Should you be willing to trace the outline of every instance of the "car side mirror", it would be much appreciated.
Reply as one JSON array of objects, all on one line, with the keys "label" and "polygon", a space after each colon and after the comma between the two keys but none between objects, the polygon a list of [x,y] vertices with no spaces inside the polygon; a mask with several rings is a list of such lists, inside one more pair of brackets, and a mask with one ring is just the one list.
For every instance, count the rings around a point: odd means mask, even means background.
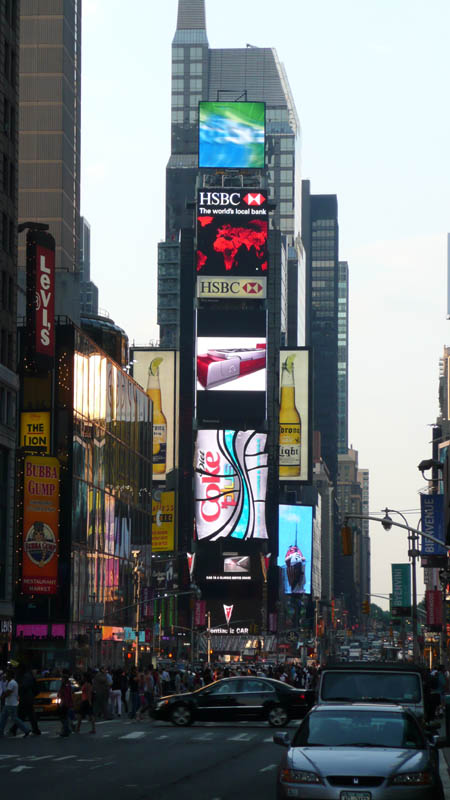
[{"label": "car side mirror", "polygon": [[290,747],[290,738],[288,733],[286,732],[278,732],[273,735],[273,740],[275,744],[285,747]]}]

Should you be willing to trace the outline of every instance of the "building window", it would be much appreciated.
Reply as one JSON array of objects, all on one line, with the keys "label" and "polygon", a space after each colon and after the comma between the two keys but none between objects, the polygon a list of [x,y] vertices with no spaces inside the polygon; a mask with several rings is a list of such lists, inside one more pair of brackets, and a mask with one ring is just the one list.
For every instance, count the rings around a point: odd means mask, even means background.
[{"label": "building window", "polygon": [[190,91],[201,91],[202,87],[202,79],[200,78],[193,78],[195,79],[190,79]]},{"label": "building window", "polygon": [[292,170],[281,170],[280,173],[280,181],[283,183],[292,183],[293,179],[293,174]]},{"label": "building window", "polygon": [[193,59],[201,59],[202,57],[202,48],[200,47],[190,47],[190,58]]},{"label": "building window", "polygon": [[197,107],[199,103],[201,100],[201,95],[195,94],[190,96],[189,100],[189,104],[191,108],[193,107]]},{"label": "building window", "polygon": [[280,202],[279,208],[280,212],[281,215],[286,214],[292,214],[293,209],[292,204],[291,202]]},{"label": "building window", "polygon": [[9,223],[9,252],[12,256],[14,253],[14,242],[15,238],[14,233],[15,232],[13,219],[12,221],[10,218]]},{"label": "building window", "polygon": [[192,108],[189,112],[189,122],[192,124],[194,124],[198,122],[198,109],[194,109],[193,111]]},{"label": "building window", "polygon": [[10,276],[8,279],[8,310],[13,313],[14,307],[14,282],[13,280]]},{"label": "building window", "polygon": [[7,156],[3,153],[3,167],[2,182],[3,192],[8,195],[9,166],[9,162]]},{"label": "building window", "polygon": [[173,47],[172,50],[172,58],[173,60],[178,59],[183,59],[184,57],[184,49],[181,47]]},{"label": "building window", "polygon": [[9,230],[8,219],[7,215],[3,211],[2,216],[2,247],[5,252],[8,252],[8,240]]},{"label": "building window", "polygon": [[172,74],[173,76],[178,75],[182,75],[184,72],[184,63],[182,62],[173,62],[172,65]]},{"label": "building window", "polygon": [[283,167],[289,167],[293,166],[293,158],[292,154],[281,154],[280,157],[280,166]]},{"label": "building window", "polygon": [[15,197],[15,168],[14,164],[10,161],[9,168],[9,186],[8,190],[9,196],[13,201]]},{"label": "building window", "polygon": [[194,62],[190,64],[190,74],[193,75],[201,75],[202,71],[202,63],[200,62]]},{"label": "building window", "polygon": [[183,107],[184,103],[184,95],[182,94],[176,94],[172,95],[172,106],[175,107]]},{"label": "building window", "polygon": [[183,121],[183,111],[173,110],[172,111],[171,118],[172,122],[177,123],[182,123]]},{"label": "building window", "polygon": [[293,189],[292,185],[287,186],[283,185],[280,187],[279,194],[280,198],[285,200],[288,199],[292,199]]},{"label": "building window", "polygon": [[173,79],[172,82],[172,92],[177,92],[175,91],[183,92],[184,90],[184,79]]}]

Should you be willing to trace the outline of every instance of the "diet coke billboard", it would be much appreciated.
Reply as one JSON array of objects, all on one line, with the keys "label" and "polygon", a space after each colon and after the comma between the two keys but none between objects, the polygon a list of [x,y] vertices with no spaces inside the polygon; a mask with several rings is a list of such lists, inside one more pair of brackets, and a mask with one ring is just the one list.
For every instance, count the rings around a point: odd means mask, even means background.
[{"label": "diet coke billboard", "polygon": [[27,234],[27,326],[29,349],[29,356],[33,357],[53,359],[55,350],[55,240],[50,234],[44,231],[29,230]]},{"label": "diet coke billboard", "polygon": [[198,430],[195,460],[195,496],[197,536],[199,540],[213,541],[226,537],[243,540],[268,538],[265,507],[266,501],[268,458],[266,450],[266,434],[253,431],[215,430]]}]

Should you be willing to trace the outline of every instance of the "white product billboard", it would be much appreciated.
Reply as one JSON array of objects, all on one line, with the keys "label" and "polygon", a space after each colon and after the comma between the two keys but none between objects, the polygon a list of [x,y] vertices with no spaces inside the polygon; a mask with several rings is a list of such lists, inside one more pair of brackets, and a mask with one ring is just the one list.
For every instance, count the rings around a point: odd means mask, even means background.
[{"label": "white product billboard", "polygon": [[197,341],[197,390],[266,391],[266,341],[263,336],[257,339],[252,337],[228,337],[200,337]]},{"label": "white product billboard", "polygon": [[266,516],[267,467],[266,434],[250,431],[218,430],[198,430],[194,466],[195,482],[196,531],[198,540],[215,541],[222,538],[246,539],[267,539]]},{"label": "white product billboard", "polygon": [[311,478],[311,437],[310,420],[311,408],[310,399],[311,395],[310,348],[299,348],[288,350],[280,350],[280,395],[279,418],[279,475],[280,481],[310,482]]},{"label": "white product billboard", "polygon": [[167,473],[176,467],[177,437],[174,422],[178,415],[179,380],[178,375],[178,354],[174,351],[144,348],[132,348],[131,353],[133,379],[146,390],[153,403],[153,481],[164,481]]}]

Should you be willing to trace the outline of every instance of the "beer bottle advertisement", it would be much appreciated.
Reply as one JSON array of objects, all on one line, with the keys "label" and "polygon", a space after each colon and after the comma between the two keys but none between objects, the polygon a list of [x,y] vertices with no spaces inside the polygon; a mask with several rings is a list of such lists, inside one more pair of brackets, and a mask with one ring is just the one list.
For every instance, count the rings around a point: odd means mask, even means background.
[{"label": "beer bottle advertisement", "polygon": [[302,348],[295,350],[280,350],[279,446],[279,477],[281,481],[308,481],[310,470],[309,423],[309,393],[310,389],[309,370],[309,349]]},{"label": "beer bottle advertisement", "polygon": [[175,468],[175,457],[176,447],[174,423],[177,399],[178,379],[178,366],[175,352],[159,350],[155,348],[142,348],[136,347],[131,350],[132,368],[132,376],[146,391],[152,402],[153,440],[151,456],[153,468],[153,478],[156,482],[165,480],[167,472]]}]

